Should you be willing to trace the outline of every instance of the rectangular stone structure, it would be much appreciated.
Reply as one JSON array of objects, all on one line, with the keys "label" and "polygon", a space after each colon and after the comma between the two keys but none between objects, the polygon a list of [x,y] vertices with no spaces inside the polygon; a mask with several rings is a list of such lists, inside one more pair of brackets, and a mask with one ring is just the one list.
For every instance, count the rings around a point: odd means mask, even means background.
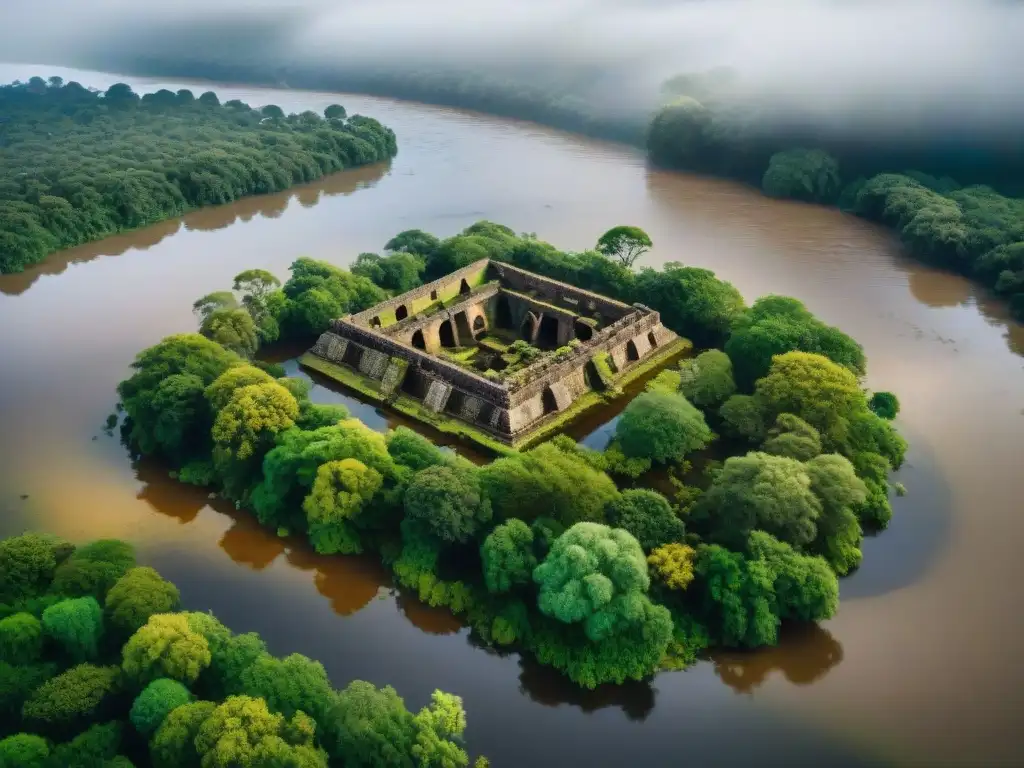
[{"label": "rectangular stone structure", "polygon": [[[421,398],[426,409],[467,422],[509,445],[517,445],[555,414],[566,411],[595,384],[604,391],[633,367],[675,340],[676,335],[661,324],[659,313],[641,304],[631,305],[502,263],[484,259],[366,310],[334,320],[310,350],[313,355],[354,370],[378,382],[384,399],[399,397]],[[488,377],[436,354],[446,348],[474,346],[496,326],[551,351],[509,377]],[[481,345],[482,368],[499,361],[501,347]],[[594,372],[594,358],[605,355],[610,364],[600,375]],[[403,388],[407,375],[412,383]]]}]

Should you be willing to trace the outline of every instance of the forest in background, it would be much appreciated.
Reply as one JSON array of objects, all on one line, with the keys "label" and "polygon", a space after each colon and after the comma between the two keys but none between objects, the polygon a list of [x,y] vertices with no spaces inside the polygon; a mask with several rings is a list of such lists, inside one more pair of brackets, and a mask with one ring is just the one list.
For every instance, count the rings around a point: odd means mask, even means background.
[{"label": "forest in background", "polygon": [[230,202],[246,196],[276,192],[342,169],[389,160],[398,151],[394,133],[370,117],[348,116],[341,105],[331,105],[322,116],[311,111],[288,115],[272,104],[256,110],[237,100],[221,104],[216,93],[162,90],[140,96],[123,82],[100,93],[57,77],[35,79],[0,87],[0,273],[18,271],[53,252],[174,217],[196,208]]}]

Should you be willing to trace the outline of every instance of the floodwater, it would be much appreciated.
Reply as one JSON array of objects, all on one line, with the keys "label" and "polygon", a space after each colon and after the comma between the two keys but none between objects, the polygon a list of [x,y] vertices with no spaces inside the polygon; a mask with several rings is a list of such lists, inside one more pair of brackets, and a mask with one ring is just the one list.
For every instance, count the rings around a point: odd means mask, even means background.
[{"label": "floodwater", "polygon": [[[39,268],[0,279],[0,535],[38,526],[77,539],[115,535],[135,542],[143,559],[180,585],[186,607],[213,611],[236,631],[261,631],[276,654],[300,652],[323,661],[337,686],[357,677],[394,686],[417,708],[435,687],[460,694],[467,704],[469,748],[490,755],[494,765],[870,765],[1020,764],[1020,712],[1024,710],[1023,618],[1016,595],[1023,576],[1024,474],[1024,329],[965,280],[909,262],[889,233],[837,211],[768,199],[733,183],[650,170],[638,152],[522,123],[387,99],[223,86],[220,96],[302,111],[341,101],[350,110],[378,117],[398,133],[401,153],[391,164],[341,174],[291,192],[213,209],[56,255]],[[485,217],[569,248],[585,248],[612,224],[635,224],[647,229],[656,244],[645,264],[675,261],[712,268],[751,299],[769,292],[791,294],[862,342],[869,357],[868,386],[897,392],[904,406],[898,423],[912,445],[890,530],[865,543],[863,567],[843,584],[839,616],[820,627],[788,631],[780,648],[752,654],[721,654],[685,672],[660,674],[652,681],[584,693],[527,660],[478,648],[456,620],[393,591],[382,568],[368,559],[318,557],[299,542],[278,540],[258,529],[248,517],[168,480],[156,466],[132,465],[124,449],[101,428],[135,353],[169,334],[196,328],[189,308],[196,297],[227,286],[242,268],[263,267],[285,277],[288,264],[300,254],[347,264],[361,251],[377,250],[399,230],[416,227],[445,236]],[[124,78],[142,90],[188,85],[42,67],[0,65],[0,81],[56,74],[101,88]],[[359,406],[355,412],[378,429],[396,423],[393,417]],[[316,399],[346,401],[319,381]]]}]

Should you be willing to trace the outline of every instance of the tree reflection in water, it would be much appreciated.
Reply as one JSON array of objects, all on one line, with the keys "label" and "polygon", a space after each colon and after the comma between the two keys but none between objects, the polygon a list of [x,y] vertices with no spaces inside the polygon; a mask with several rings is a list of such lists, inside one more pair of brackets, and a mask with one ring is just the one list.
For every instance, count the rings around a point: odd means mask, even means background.
[{"label": "tree reflection in water", "polygon": [[711,655],[715,673],[724,683],[738,693],[751,694],[764,683],[773,672],[779,672],[789,682],[795,685],[808,685],[822,678],[843,660],[842,646],[827,629],[814,624],[804,625],[783,625],[780,635],[780,644],[775,647],[746,652],[716,652]]}]

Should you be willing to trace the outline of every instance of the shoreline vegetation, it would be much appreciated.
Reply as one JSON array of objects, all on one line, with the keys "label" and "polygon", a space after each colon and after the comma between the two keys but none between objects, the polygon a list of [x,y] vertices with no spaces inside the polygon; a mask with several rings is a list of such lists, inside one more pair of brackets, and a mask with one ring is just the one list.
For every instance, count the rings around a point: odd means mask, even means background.
[{"label": "shoreline vegetation", "polygon": [[[229,286],[194,302],[200,332],[174,335],[137,355],[131,375],[119,385],[122,438],[134,454],[158,458],[177,479],[216,491],[280,536],[303,533],[319,554],[377,553],[401,585],[432,606],[444,606],[462,618],[484,645],[531,654],[584,687],[647,678],[660,669],[687,667],[708,647],[752,648],[776,644],[782,622],[816,622],[833,616],[838,606],[838,579],[860,565],[863,532],[884,528],[891,517],[889,473],[902,465],[907,445],[891,423],[900,408],[895,395],[861,388],[867,364],[859,343],[817,319],[796,299],[769,295],[746,307],[738,291],[709,271],[676,263],[634,271],[635,254],[651,243],[643,231],[627,227],[631,240],[610,246],[607,234],[592,251],[568,252],[493,222],[482,221],[447,239],[409,229],[386,242],[382,254],[361,253],[349,270],[303,257],[293,263],[286,283],[264,270],[245,270]],[[277,341],[310,343],[337,317],[356,312],[486,257],[630,303],[642,299],[672,331],[692,341],[698,354],[662,371],[626,407],[604,452],[587,449],[563,434],[525,451],[507,451],[482,467],[442,450],[411,429],[374,432],[341,406],[313,404],[307,381],[285,377],[281,366],[259,362],[259,347]]]},{"label": "shoreline vegetation", "polygon": [[[257,633],[234,634],[211,614],[180,610],[180,590],[150,567],[139,567],[130,544],[109,538],[76,546],[54,535],[28,533],[0,540],[0,768],[212,768],[219,766],[242,768],[327,768],[328,763],[350,766],[468,766],[470,760],[461,743],[467,720],[460,697],[435,690],[430,704],[413,714],[394,689],[356,680],[336,691],[320,663],[298,653],[275,658]],[[474,768],[487,768],[488,760],[479,756]]]},{"label": "shoreline vegetation", "polygon": [[248,196],[278,192],[341,170],[390,160],[398,152],[394,133],[373,118],[347,115],[342,105],[330,105],[322,116],[311,111],[288,115],[273,104],[256,111],[237,99],[222,104],[213,90],[197,96],[187,89],[140,95],[121,82],[100,93],[57,77],[33,78],[26,83],[0,86],[0,273],[15,272],[42,261],[54,252],[153,224],[202,207],[227,203]]},{"label": "shoreline vegetation", "polygon": [[583,73],[545,88],[539,78],[507,78],[479,73],[355,69],[343,72],[264,66],[253,61],[237,65],[205,59],[113,58],[106,65],[148,76],[162,75],[369,94],[479,111],[503,117],[529,120],[564,130],[644,148],[652,165],[734,179],[756,187],[769,196],[832,206],[894,229],[914,258],[970,277],[1008,302],[1013,316],[1024,321],[1024,199],[1012,196],[1024,194],[1024,155],[1012,145],[1020,140],[947,132],[942,122],[904,134],[851,135],[840,128],[792,117],[766,99],[739,97],[739,78],[728,68],[678,75],[666,80],[658,94],[621,95],[619,105],[594,98],[596,75]]}]

